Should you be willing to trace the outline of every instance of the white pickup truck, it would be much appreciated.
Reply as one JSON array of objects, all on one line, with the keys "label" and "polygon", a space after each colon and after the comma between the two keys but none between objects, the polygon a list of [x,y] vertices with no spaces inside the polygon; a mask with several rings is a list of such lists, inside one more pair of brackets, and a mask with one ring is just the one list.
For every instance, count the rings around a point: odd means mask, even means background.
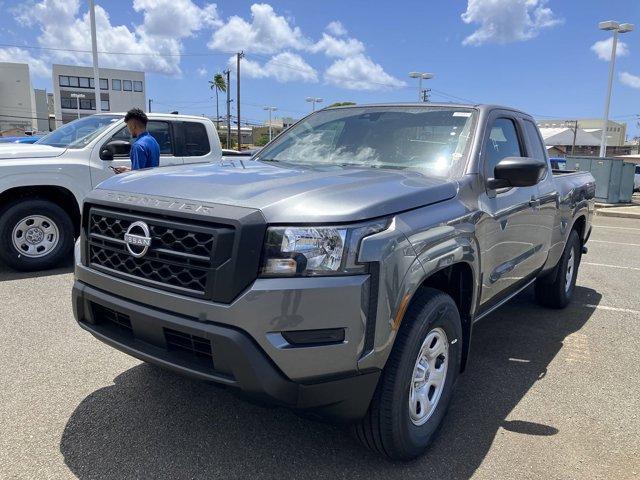
[{"label": "white pickup truck", "polygon": [[[111,167],[130,165],[129,154],[131,138],[123,120],[124,114],[91,115],[69,123],[52,132],[34,144],[0,144],[0,259],[14,269],[28,271],[54,267],[71,254],[75,237],[79,236],[81,203],[85,195],[101,182],[115,174]],[[220,142],[214,125],[209,119],[203,117],[167,114],[149,114],[148,130],[160,144],[160,166],[220,161],[222,157]]]}]

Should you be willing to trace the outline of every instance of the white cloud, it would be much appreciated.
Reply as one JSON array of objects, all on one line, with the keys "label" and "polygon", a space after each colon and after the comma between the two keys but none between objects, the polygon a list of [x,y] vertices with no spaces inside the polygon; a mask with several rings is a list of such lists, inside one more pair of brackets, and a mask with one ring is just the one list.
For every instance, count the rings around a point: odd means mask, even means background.
[{"label": "white cloud", "polygon": [[537,36],[540,30],[562,24],[563,20],[557,17],[553,11],[546,6],[548,0],[468,0],[467,9],[461,16],[464,23],[471,24],[479,24],[478,29],[463,41],[463,45],[480,45],[486,43],[497,43],[502,44],[517,41],[527,40]]},{"label": "white cloud", "polygon": [[[96,24],[98,35],[98,51],[117,52],[113,54],[100,54],[99,61],[101,66],[107,67],[131,69],[170,74],[180,74],[180,56],[183,39],[192,36],[199,30],[219,22],[215,5],[208,4],[201,8],[197,6],[190,0],[134,0],[134,9],[143,14],[143,23],[129,27],[125,25],[113,25],[108,13],[100,5],[96,5]],[[28,5],[23,9],[24,14],[18,17],[18,21],[25,25],[39,27],[38,42],[42,47],[91,51],[89,12],[81,13],[79,0],[42,0]],[[60,51],[44,51],[38,58],[47,63],[91,64],[91,53]]]},{"label": "white cloud", "polygon": [[204,67],[200,67],[196,69],[196,72],[199,77],[203,77],[207,76],[208,73],[206,68]]},{"label": "white cloud", "polygon": [[347,34],[347,30],[346,29],[340,21],[331,21],[326,27],[326,31],[335,36],[343,36]]},{"label": "white cloud", "polygon": [[[611,58],[611,54],[613,38],[611,36],[607,39],[595,42],[590,48],[598,57],[600,60],[609,61]],[[616,58],[617,58],[629,55],[629,50],[628,45],[624,42],[618,40],[616,51]]]},{"label": "white cloud", "polygon": [[196,32],[206,27],[214,27],[222,24],[219,18],[216,4],[206,4],[201,8],[189,0],[133,0],[133,9],[137,12],[143,12],[143,27],[146,35],[167,36],[167,32],[174,32],[182,37],[191,36]]},{"label": "white cloud", "polygon": [[[299,55],[289,52],[282,52],[272,57],[263,65],[256,61],[245,58],[242,59],[241,68],[241,74],[253,78],[272,78],[279,82],[284,83],[293,81],[314,82],[318,82],[318,76],[316,70],[312,67]],[[229,59],[230,67],[235,65],[236,60],[234,56]]]},{"label": "white cloud", "polygon": [[[249,58],[242,59],[242,74],[252,78],[273,78],[280,82],[300,81],[311,82],[318,82],[318,72],[301,55],[305,53],[320,53],[327,57],[337,59],[325,70],[324,77],[326,82],[341,87],[351,89],[378,90],[404,86],[405,82],[398,80],[384,71],[383,67],[365,55],[365,45],[359,39],[347,37],[347,29],[338,21],[330,22],[319,40],[314,42],[304,35],[300,28],[293,25],[291,20],[277,14],[269,4],[252,4],[251,9],[251,18],[247,20],[236,15],[230,17],[214,32],[208,45],[209,49],[227,52],[245,51]],[[265,62],[257,60],[263,54],[268,54],[272,57]],[[235,56],[228,61],[230,66],[235,67]]]},{"label": "white cloud", "polygon": [[13,47],[7,48],[0,49],[0,62],[28,63],[30,74],[40,77],[47,78],[51,77],[51,71],[49,66],[47,63],[40,59],[33,57],[28,50]]},{"label": "white cloud", "polygon": [[342,39],[323,33],[323,38],[308,48],[313,53],[324,52],[327,56],[334,57],[347,57],[359,54],[364,52],[365,48],[364,44],[359,40],[352,38]]},{"label": "white cloud", "polygon": [[632,74],[628,72],[621,72],[619,76],[621,82],[626,85],[633,88],[640,89],[640,76],[637,76]]},{"label": "white cloud", "polygon": [[330,84],[348,89],[359,90],[386,90],[405,86],[406,83],[386,73],[382,67],[374,62],[363,54],[359,54],[354,56],[337,60],[327,69],[324,75],[325,80]]},{"label": "white cloud", "polygon": [[238,16],[232,16],[219,29],[215,31],[208,45],[212,50],[231,51],[249,50],[254,53],[265,53],[270,54],[289,49],[299,50],[304,48],[308,42],[298,27],[291,26],[285,17],[277,15],[271,6],[267,4],[252,4],[251,9],[252,18],[250,23]]}]

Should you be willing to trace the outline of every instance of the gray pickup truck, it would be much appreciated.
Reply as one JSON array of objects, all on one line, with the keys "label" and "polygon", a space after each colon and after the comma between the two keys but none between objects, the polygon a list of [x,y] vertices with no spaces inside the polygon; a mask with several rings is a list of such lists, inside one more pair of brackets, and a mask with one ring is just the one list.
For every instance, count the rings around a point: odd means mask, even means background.
[{"label": "gray pickup truck", "polygon": [[252,397],[349,422],[364,445],[393,459],[409,459],[421,454],[433,438],[451,400],[454,383],[468,360],[473,324],[533,283],[538,301],[546,307],[564,308],[571,299],[581,258],[591,230],[595,184],[590,173],[552,171],[538,130],[531,116],[509,108],[484,105],[418,104],[360,106],[324,109],[305,118],[270,143],[251,160],[227,159],[219,163],[173,167],[118,176],[105,181],[84,200],[80,240],[77,244],[73,307],[78,324],[106,344],[140,359],[193,377],[234,387]]}]

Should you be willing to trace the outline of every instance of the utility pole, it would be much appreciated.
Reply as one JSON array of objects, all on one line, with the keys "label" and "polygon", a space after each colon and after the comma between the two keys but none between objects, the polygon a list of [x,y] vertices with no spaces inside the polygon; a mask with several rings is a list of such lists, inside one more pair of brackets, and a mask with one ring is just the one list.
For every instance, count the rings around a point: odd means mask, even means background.
[{"label": "utility pole", "polygon": [[263,109],[269,112],[269,141],[273,140],[272,139],[272,112],[276,111],[277,109],[276,107],[272,106],[264,106]]},{"label": "utility pole", "polygon": [[242,51],[237,53],[237,90],[236,94],[237,98],[237,126],[238,146],[238,150],[241,151],[241,126],[240,103],[240,60],[244,57],[244,53]]},{"label": "utility pole", "polygon": [[566,126],[567,125],[571,124],[572,126],[571,128],[573,132],[573,140],[572,144],[571,155],[574,156],[575,152],[576,136],[577,138],[578,121],[576,120],[568,120],[564,122]]},{"label": "utility pole", "polygon": [[97,44],[94,0],[89,0],[90,14],[91,37],[92,45],[93,68],[94,80],[95,103],[96,113],[101,113],[101,102],[100,85],[98,61]]},{"label": "utility pole", "polygon": [[148,113],[151,113],[152,111],[152,106],[151,108],[152,103],[152,99],[149,99],[148,102]]},{"label": "utility pole", "polygon": [[230,69],[228,69],[223,72],[226,76],[226,83],[227,87],[226,92],[227,96],[226,105],[226,119],[227,127],[226,138],[227,142],[226,144],[229,149],[231,148],[231,121],[230,106],[231,102],[230,93]]}]

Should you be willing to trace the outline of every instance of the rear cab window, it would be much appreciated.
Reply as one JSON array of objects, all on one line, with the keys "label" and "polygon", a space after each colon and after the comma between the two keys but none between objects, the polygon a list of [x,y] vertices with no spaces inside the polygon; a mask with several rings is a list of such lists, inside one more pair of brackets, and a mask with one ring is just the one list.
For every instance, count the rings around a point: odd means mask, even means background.
[{"label": "rear cab window", "polygon": [[183,151],[182,155],[186,157],[197,156],[203,156],[209,154],[211,150],[208,133],[204,124],[197,122],[181,122],[180,124],[182,131],[183,147]]}]

